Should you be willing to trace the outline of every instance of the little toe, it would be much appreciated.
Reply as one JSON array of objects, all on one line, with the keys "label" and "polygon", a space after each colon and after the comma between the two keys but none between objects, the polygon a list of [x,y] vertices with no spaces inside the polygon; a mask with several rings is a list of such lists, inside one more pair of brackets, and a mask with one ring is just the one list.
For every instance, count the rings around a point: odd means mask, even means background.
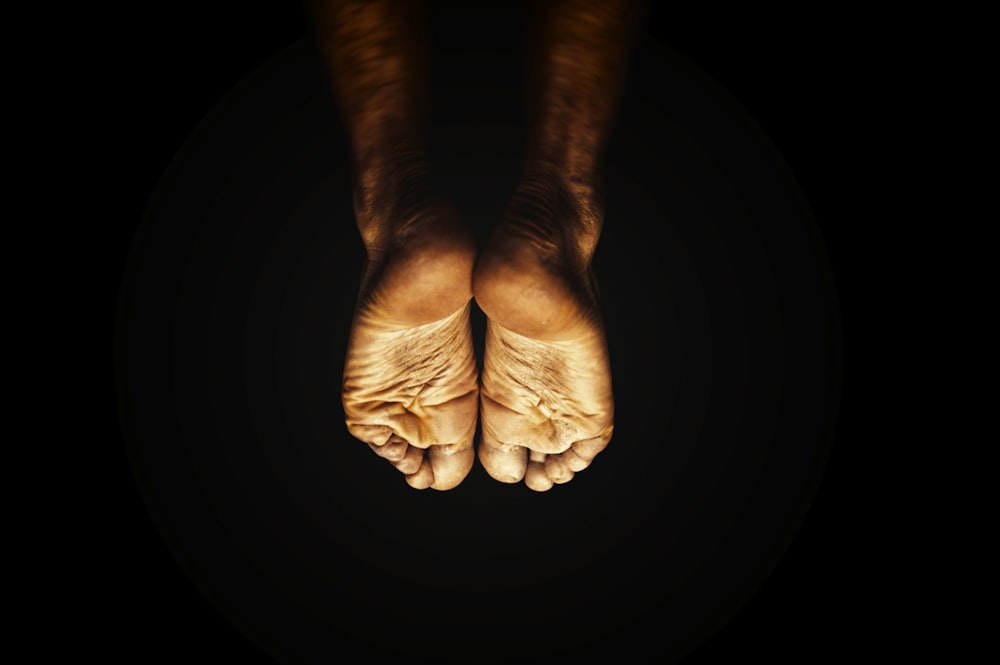
[{"label": "little toe", "polygon": [[516,483],[524,478],[527,465],[528,451],[522,446],[498,443],[484,429],[479,448],[479,458],[484,468],[491,477],[500,482],[509,483]]},{"label": "little toe", "polygon": [[423,450],[414,446],[408,446],[404,456],[400,460],[393,461],[393,465],[401,472],[406,475],[414,474],[421,468],[425,455]]},{"label": "little toe", "polygon": [[430,460],[425,456],[418,470],[414,473],[405,476],[406,482],[415,489],[423,490],[429,488],[434,482],[434,475]]},{"label": "little toe", "polygon": [[531,489],[535,491],[542,492],[549,490],[554,485],[553,481],[547,474],[545,470],[545,464],[533,461],[528,464],[524,478],[525,484]]},{"label": "little toe", "polygon": [[471,445],[439,445],[430,447],[426,454],[431,466],[434,480],[430,487],[437,490],[449,490],[459,485],[469,472],[474,462],[475,452]]},{"label": "little toe", "polygon": [[556,484],[562,484],[570,481],[575,475],[573,470],[571,469],[562,455],[547,455],[544,465],[544,473]]}]

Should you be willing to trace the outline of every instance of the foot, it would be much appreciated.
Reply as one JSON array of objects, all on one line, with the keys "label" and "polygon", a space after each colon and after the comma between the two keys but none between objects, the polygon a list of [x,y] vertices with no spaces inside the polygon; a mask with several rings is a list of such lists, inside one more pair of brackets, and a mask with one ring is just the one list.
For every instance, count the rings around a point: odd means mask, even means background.
[{"label": "foot", "polygon": [[474,461],[473,441],[478,413],[477,371],[469,320],[472,270],[475,252],[473,242],[450,205],[437,200],[392,211],[393,223],[377,225],[377,233],[359,223],[368,249],[368,259],[352,324],[345,366],[342,396],[348,431],[404,474],[406,482],[414,488],[446,490],[456,487],[468,473]]},{"label": "foot", "polygon": [[609,443],[613,428],[613,400],[607,348],[590,263],[600,231],[600,211],[592,198],[573,195],[552,186],[523,183],[476,266],[473,283],[476,300],[488,318],[481,392],[481,439],[478,459],[495,480],[508,483],[524,482],[531,490],[544,491],[574,478]]}]

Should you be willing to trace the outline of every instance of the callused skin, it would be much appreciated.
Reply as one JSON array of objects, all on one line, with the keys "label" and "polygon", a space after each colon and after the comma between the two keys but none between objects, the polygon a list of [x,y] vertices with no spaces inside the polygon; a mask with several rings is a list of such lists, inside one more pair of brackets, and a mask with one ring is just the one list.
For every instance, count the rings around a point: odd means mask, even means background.
[{"label": "callused skin", "polygon": [[[355,217],[368,255],[345,362],[343,403],[349,431],[402,472],[412,487],[444,490],[457,486],[471,469],[477,416],[483,427],[478,456],[489,475],[505,483],[524,481],[533,490],[544,491],[582,471],[611,440],[614,412],[609,361],[591,262],[604,218],[599,167],[642,6],[637,1],[558,0],[531,4],[534,40],[529,86],[530,138],[522,180],[488,244],[480,254],[453,207],[430,188],[422,134],[426,123],[427,65],[420,3],[395,0],[313,0],[315,22],[349,138],[354,177]],[[469,321],[472,294],[488,318],[483,375],[478,381]]]},{"label": "callused skin", "polygon": [[474,462],[473,440],[476,426],[479,387],[469,317],[471,302],[471,278],[474,256],[473,243],[455,227],[454,210],[441,202],[422,211],[423,218],[409,223],[405,231],[396,231],[385,248],[369,248],[368,261],[351,330],[345,364],[342,399],[349,432],[402,471],[411,487],[444,490],[457,486],[469,472]]},{"label": "callused skin", "polygon": [[489,474],[500,482],[524,482],[530,488],[541,492],[568,481],[588,466],[612,439],[614,406],[607,346],[591,263],[603,223],[601,162],[642,9],[639,3],[562,0],[537,4],[531,62],[537,63],[529,80],[529,143],[521,181],[504,216],[477,262],[473,285],[476,300],[488,318],[481,396],[482,437],[478,457]]},{"label": "callused skin", "polygon": [[495,480],[511,483],[523,480],[531,490],[543,491],[572,479],[575,473],[583,470],[609,442],[613,429],[613,400],[609,359],[593,273],[590,264],[599,226],[580,218],[595,212],[595,202],[575,202],[571,195],[551,184],[523,183],[476,265],[473,286],[478,303],[488,318],[484,365],[482,374],[480,463]]},{"label": "callused skin", "polygon": [[473,439],[477,420],[478,380],[469,320],[472,271],[476,252],[473,240],[453,207],[428,186],[428,166],[423,141],[426,120],[427,65],[420,3],[391,0],[315,0],[312,7],[315,27],[328,64],[351,151],[355,216],[367,258],[346,354],[342,398],[348,430],[402,472],[413,488],[452,489],[464,479],[474,463]]}]

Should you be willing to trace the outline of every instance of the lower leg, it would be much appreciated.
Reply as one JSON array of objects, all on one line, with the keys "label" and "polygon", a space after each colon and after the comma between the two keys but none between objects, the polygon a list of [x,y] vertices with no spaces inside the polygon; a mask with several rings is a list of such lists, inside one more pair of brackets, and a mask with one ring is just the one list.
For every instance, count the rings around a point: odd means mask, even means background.
[{"label": "lower leg", "polygon": [[559,189],[567,204],[573,207],[577,216],[575,233],[587,240],[580,249],[587,257],[592,253],[600,231],[603,191],[600,166],[628,71],[628,65],[644,7],[640,0],[548,0],[534,4],[532,54],[527,86],[528,140],[523,179],[539,187]]},{"label": "lower leg", "polygon": [[378,247],[387,243],[394,221],[393,210],[415,190],[419,193],[427,173],[424,136],[428,107],[428,80],[425,35],[422,29],[424,8],[421,2],[399,0],[312,0],[314,25],[329,71],[349,143],[357,224],[366,247]]},{"label": "lower leg", "polygon": [[[477,267],[475,294],[481,305],[493,300],[489,285],[506,282],[511,273],[529,274],[535,261],[543,263],[545,269],[563,271],[576,292],[569,294],[583,303],[594,300],[593,284],[588,272],[603,224],[602,158],[623,87],[632,48],[643,11],[643,3],[637,0],[554,0],[535,4],[527,92],[528,142],[521,180]],[[511,312],[514,328],[530,328],[528,320]],[[545,330],[532,330],[535,335],[545,335]]]}]

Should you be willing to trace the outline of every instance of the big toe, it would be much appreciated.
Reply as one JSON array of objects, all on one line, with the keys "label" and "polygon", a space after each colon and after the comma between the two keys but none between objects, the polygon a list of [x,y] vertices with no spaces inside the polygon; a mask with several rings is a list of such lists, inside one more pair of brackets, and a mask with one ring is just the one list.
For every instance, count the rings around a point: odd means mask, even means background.
[{"label": "big toe", "polygon": [[528,450],[522,446],[499,443],[484,429],[479,448],[479,458],[484,468],[491,477],[498,481],[506,483],[516,483],[521,481],[525,476],[528,460]]},{"label": "big toe", "polygon": [[449,490],[460,484],[470,471],[474,463],[475,453],[471,445],[460,446],[456,445],[431,446],[427,452],[427,456],[432,472],[433,480],[429,487],[438,490]]}]

